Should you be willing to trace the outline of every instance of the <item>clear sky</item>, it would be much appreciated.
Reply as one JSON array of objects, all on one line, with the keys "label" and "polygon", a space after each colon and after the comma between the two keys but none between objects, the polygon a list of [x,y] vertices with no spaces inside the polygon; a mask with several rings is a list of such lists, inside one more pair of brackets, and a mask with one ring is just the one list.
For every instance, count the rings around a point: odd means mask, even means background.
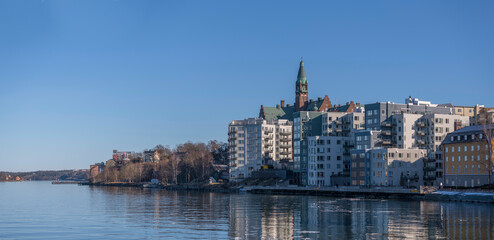
[{"label": "clear sky", "polygon": [[328,95],[333,103],[391,101],[402,103],[409,95],[437,103],[451,103],[459,105],[483,104],[494,107],[494,1],[215,1],[181,1],[39,0],[35,1],[1,0],[0,5],[0,170],[15,171],[88,168],[89,164],[109,160],[113,149],[139,151],[160,144],[173,146],[186,141],[226,140],[228,121],[258,116],[260,105],[274,106],[283,98],[288,103],[294,103],[294,90],[299,61],[303,55],[309,83],[309,98]]}]

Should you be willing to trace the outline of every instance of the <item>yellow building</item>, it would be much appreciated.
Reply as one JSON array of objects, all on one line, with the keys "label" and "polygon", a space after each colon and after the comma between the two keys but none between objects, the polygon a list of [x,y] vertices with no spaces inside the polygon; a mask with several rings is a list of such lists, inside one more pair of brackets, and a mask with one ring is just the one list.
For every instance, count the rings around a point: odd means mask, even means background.
[{"label": "yellow building", "polygon": [[[493,166],[493,148],[492,141],[494,129],[494,125],[483,126],[479,125],[462,128],[449,134],[443,142],[443,162],[444,182],[445,186],[453,186],[470,187],[481,186],[489,183],[489,179],[493,182],[492,176]],[[487,141],[489,137],[491,140]]]},{"label": "yellow building", "polygon": [[457,115],[463,116],[474,117],[479,110],[480,106],[478,105],[476,106],[454,106],[454,114]]}]

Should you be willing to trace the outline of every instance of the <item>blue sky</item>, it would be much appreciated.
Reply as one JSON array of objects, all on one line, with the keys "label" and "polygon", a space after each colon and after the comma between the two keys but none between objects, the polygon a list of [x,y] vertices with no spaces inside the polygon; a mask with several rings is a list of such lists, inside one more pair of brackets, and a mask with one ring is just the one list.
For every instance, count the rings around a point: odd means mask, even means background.
[{"label": "blue sky", "polygon": [[125,1],[91,0],[28,1],[0,0],[0,170],[21,171],[44,169],[64,169],[87,168],[89,164],[109,160],[112,149],[140,151],[160,144],[173,146],[186,141],[226,140],[227,125],[231,120],[257,116],[261,104],[274,106],[283,98],[289,103],[294,102],[294,88],[299,60],[303,56],[309,82],[309,98],[328,95],[333,102],[342,104],[351,100],[362,103],[385,101],[403,102],[409,95],[434,102],[467,105],[483,104],[494,107],[492,92],[494,88],[494,1],[177,1]]}]

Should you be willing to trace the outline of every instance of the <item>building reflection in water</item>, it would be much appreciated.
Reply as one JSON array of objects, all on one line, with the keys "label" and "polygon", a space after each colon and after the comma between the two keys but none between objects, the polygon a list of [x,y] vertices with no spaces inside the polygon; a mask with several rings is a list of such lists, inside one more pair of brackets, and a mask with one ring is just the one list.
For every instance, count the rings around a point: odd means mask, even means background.
[{"label": "building reflection in water", "polygon": [[[462,203],[454,202],[435,202],[346,198],[335,198],[311,196],[200,193],[194,192],[171,192],[160,190],[124,188],[99,188],[94,190],[91,204],[95,204],[92,208],[102,210],[109,219],[121,219],[129,226],[146,229],[152,226],[153,231],[146,231],[146,237],[183,237],[192,232],[205,235],[209,238],[250,239],[300,239],[307,238],[340,239],[433,239],[441,238],[454,239],[494,239],[494,206],[487,204]],[[133,234],[133,230],[129,229],[125,234]]]},{"label": "building reflection in water", "polygon": [[229,237],[244,239],[288,239],[293,238],[356,239],[433,239],[441,238],[458,239],[493,239],[493,224],[494,208],[486,204],[411,201],[393,200],[336,199],[324,197],[304,196],[278,196],[245,194],[243,195],[230,195],[230,210]]}]

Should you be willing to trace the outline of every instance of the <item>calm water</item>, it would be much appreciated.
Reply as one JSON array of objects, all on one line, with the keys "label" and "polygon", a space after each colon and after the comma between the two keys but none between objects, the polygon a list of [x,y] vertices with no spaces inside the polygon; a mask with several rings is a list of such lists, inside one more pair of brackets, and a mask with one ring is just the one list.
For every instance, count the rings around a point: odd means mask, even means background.
[{"label": "calm water", "polygon": [[0,239],[155,239],[159,238],[172,239],[303,239],[307,238],[338,239],[412,239],[417,238],[460,239],[494,239],[494,206],[485,204],[383,200],[341,199],[307,196],[282,196],[238,194],[168,192],[163,190],[109,187],[95,187],[71,185],[53,185],[49,182],[22,182],[20,183],[0,183]]}]

